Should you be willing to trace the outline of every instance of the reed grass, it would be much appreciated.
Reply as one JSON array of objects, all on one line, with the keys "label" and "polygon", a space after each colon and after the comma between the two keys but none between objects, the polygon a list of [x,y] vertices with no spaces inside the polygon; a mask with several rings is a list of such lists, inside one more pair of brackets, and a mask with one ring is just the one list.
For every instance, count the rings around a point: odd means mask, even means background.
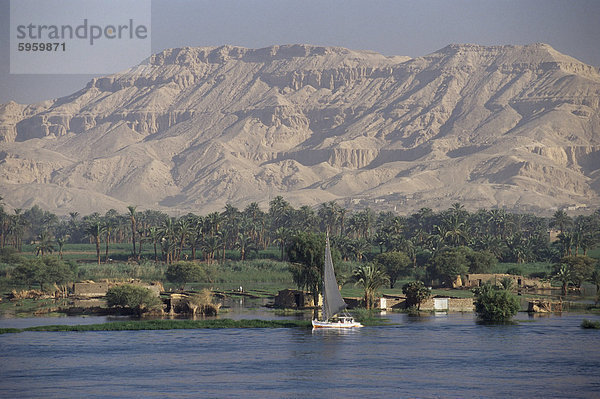
[{"label": "reed grass", "polygon": [[532,262],[530,263],[497,263],[492,270],[492,273],[502,274],[506,273],[509,269],[514,268],[522,270],[524,276],[535,277],[539,277],[543,278],[549,276],[552,271],[552,262]]},{"label": "reed grass", "polygon": [[293,286],[292,276],[288,269],[288,263],[266,259],[255,259],[255,260],[232,262],[227,262],[219,268],[217,279],[216,283],[228,283],[236,285],[248,286],[249,284],[255,285],[258,283],[275,283],[282,286]]},{"label": "reed grass", "polygon": [[140,264],[134,263],[103,263],[99,265],[94,263],[80,264],[78,268],[78,280],[90,280],[113,279],[117,280],[138,279],[146,281],[155,281],[164,280],[164,274],[166,269],[166,265],[160,263],[156,263],[148,261]]},{"label": "reed grass", "polygon": [[75,332],[98,331],[122,331],[155,330],[193,329],[256,328],[307,328],[311,327],[310,321],[296,320],[269,320],[247,319],[238,320],[226,319],[218,319],[214,320],[151,320],[112,322],[99,324],[79,325],[51,325],[30,327],[21,329],[11,328],[0,329],[0,333],[15,333],[28,331],[45,332]]},{"label": "reed grass", "polygon": [[600,321],[594,321],[586,319],[584,319],[581,324],[581,327],[585,329],[600,329]]},{"label": "reed grass", "polygon": [[369,310],[362,308],[358,309],[355,309],[351,312],[356,321],[360,322],[364,326],[374,326],[389,325],[389,319],[378,317],[379,311],[373,309]]}]

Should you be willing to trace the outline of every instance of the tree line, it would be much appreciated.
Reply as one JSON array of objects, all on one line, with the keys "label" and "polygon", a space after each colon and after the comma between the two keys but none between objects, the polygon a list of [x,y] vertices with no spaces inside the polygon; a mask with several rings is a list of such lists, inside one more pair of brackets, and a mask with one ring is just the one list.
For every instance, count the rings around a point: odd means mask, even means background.
[{"label": "tree line", "polygon": [[[152,259],[170,264],[183,259],[202,259],[208,263],[225,260],[226,250],[237,250],[241,259],[270,246],[278,246],[282,261],[286,258],[286,247],[299,232],[329,232],[333,246],[339,250],[342,259],[360,261],[373,259],[373,247],[380,253],[399,252],[406,254],[415,265],[445,249],[467,247],[475,251],[486,251],[499,261],[520,263],[542,261],[556,261],[565,256],[580,254],[587,255],[588,251],[600,244],[600,209],[589,215],[570,216],[563,210],[558,210],[549,218],[528,214],[511,213],[501,209],[482,209],[469,213],[461,203],[455,203],[448,209],[436,212],[429,208],[423,208],[411,215],[403,216],[388,211],[376,212],[369,208],[357,211],[348,210],[333,201],[324,203],[317,207],[303,206],[295,208],[280,195],[270,201],[268,210],[263,211],[255,201],[241,210],[228,203],[223,211],[200,215],[190,213],[176,218],[157,210],[139,210],[132,205],[122,212],[112,209],[103,214],[97,212],[84,216],[72,211],[68,217],[60,217],[35,205],[29,209],[16,209],[11,212],[6,211],[0,197],[0,249],[10,245],[20,252],[24,242],[33,244],[37,254],[42,255],[57,252],[61,258],[65,243],[94,243],[96,248],[97,262],[109,261],[111,244],[127,244],[131,246],[130,257],[138,261],[144,247],[153,254]],[[550,230],[555,232],[555,240],[550,240]]]}]

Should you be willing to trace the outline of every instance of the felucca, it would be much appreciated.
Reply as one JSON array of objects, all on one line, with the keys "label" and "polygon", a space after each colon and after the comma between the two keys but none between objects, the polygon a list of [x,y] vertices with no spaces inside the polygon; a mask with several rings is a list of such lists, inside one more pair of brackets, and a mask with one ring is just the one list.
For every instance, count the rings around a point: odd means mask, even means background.
[{"label": "felucca", "polygon": [[[344,301],[339,290],[336,279],[332,259],[328,233],[326,239],[325,259],[323,285],[323,289],[322,320],[312,319],[313,328],[350,328],[363,327],[362,324],[356,321],[349,315],[345,311],[347,305]],[[344,310],[344,315],[340,316],[337,315]]]}]

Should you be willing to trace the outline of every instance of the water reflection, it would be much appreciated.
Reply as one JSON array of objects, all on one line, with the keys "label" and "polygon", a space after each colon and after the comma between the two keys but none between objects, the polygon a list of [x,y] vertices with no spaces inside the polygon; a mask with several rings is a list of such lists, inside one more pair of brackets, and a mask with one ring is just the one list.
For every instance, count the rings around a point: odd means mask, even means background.
[{"label": "water reflection", "polygon": [[360,332],[360,328],[312,328],[312,335],[331,336],[347,336],[361,333]]}]

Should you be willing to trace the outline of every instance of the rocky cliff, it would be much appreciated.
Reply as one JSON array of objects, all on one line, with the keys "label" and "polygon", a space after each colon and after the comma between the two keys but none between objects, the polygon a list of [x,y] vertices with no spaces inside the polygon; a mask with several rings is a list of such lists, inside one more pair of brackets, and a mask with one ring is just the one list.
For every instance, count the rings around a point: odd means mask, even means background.
[{"label": "rocky cliff", "polygon": [[144,207],[200,212],[220,210],[227,201],[242,207],[253,200],[264,204],[273,196],[281,194],[296,205],[336,200],[347,206],[363,202],[375,207],[411,212],[423,207],[442,208],[459,200],[470,208],[499,206],[515,210],[545,210],[566,206],[600,207],[600,75],[597,69],[560,53],[544,43],[524,46],[451,45],[423,58],[388,57],[372,52],[303,45],[275,46],[256,50],[230,46],[170,49],[153,56],[146,63],[119,74],[93,79],[85,88],[67,97],[32,105],[9,104],[0,105],[0,186],[6,203],[17,208],[36,204],[59,213],[96,211],[133,204]]}]

